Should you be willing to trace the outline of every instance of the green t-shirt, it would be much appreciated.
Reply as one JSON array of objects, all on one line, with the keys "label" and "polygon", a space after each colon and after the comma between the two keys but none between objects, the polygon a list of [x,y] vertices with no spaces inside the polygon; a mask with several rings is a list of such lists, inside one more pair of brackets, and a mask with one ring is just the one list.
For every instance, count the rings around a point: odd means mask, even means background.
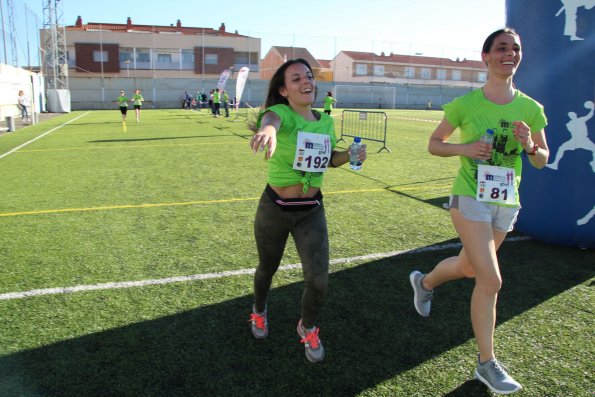
[{"label": "green t-shirt", "polygon": [[283,187],[290,186],[302,183],[305,191],[309,187],[322,187],[324,172],[304,172],[293,169],[294,160],[296,153],[298,131],[324,134],[329,136],[331,141],[331,151],[336,147],[336,139],[334,127],[334,121],[331,117],[324,113],[319,113],[320,119],[316,121],[310,121],[306,120],[289,106],[282,104],[277,104],[266,109],[260,116],[258,122],[259,127],[263,116],[266,112],[271,111],[278,115],[281,120],[281,125],[276,135],[277,141],[276,149],[269,161],[268,177],[267,181],[270,185]]},{"label": "green t-shirt", "polygon": [[220,103],[220,93],[218,91],[214,91],[213,94],[213,103]]},{"label": "green t-shirt", "polygon": [[[521,144],[514,139],[512,121],[524,121],[533,133],[542,130],[547,124],[547,119],[542,105],[517,89],[513,101],[504,105],[498,105],[486,99],[481,89],[477,89],[443,106],[446,118],[451,125],[460,129],[460,142],[465,144],[477,141],[484,135],[487,129],[492,129],[494,133],[494,140],[491,159],[486,164],[495,166],[513,168],[516,176],[516,205],[520,205],[518,190],[521,181],[522,161],[520,156],[523,150]],[[453,195],[462,195],[476,197],[477,181],[477,165],[474,159],[464,156],[459,156],[461,166],[451,191]]]},{"label": "green t-shirt", "polygon": [[119,107],[128,107],[129,98],[125,96],[119,96],[116,100],[117,102]]},{"label": "green t-shirt", "polygon": [[144,98],[139,94],[134,94],[132,98],[134,106],[135,105],[140,106],[144,100]]},{"label": "green t-shirt", "polygon": [[333,103],[337,101],[332,97],[327,95],[324,100],[324,110],[332,110],[333,106]]}]

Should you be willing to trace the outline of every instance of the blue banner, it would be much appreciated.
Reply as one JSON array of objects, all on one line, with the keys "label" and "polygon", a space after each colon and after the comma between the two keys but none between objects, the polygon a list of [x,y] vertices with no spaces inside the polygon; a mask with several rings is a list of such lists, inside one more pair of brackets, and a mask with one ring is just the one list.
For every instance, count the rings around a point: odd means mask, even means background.
[{"label": "blue banner", "polygon": [[514,81],[517,87],[543,105],[549,122],[546,128],[546,135],[550,153],[548,164],[544,169],[538,170],[531,166],[525,157],[523,167],[523,177],[520,189],[522,207],[516,227],[522,232],[543,241],[582,247],[595,247],[595,120],[594,113],[595,91],[595,0],[564,0],[560,1],[526,0],[506,0],[507,26],[514,28],[520,35],[523,54],[523,59]]}]

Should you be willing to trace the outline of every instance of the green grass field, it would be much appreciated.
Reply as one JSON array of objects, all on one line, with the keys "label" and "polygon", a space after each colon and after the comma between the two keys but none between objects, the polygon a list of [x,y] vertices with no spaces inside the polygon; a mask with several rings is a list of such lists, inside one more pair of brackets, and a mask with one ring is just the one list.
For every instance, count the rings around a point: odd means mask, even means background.
[{"label": "green grass field", "polygon": [[[429,271],[440,259],[457,253],[459,245],[448,214],[444,209],[458,164],[457,158],[435,158],[426,151],[428,138],[442,116],[442,112],[388,110],[388,153],[376,142],[368,143],[368,159],[359,173],[343,168],[328,170],[323,191],[330,232],[332,268],[328,296],[318,324],[327,353],[324,363],[309,364],[295,331],[303,286],[300,266],[287,266],[277,273],[269,299],[270,336],[262,342],[252,338],[247,320],[251,309],[252,275],[257,259],[252,230],[257,201],[265,185],[266,161],[249,150],[245,118],[213,119],[204,111],[145,110],[139,125],[131,113],[124,133],[118,110],[89,112],[75,111],[0,137],[0,256],[0,396],[386,396],[490,396],[486,388],[473,378],[476,350],[468,314],[473,280],[454,281],[437,289],[431,317],[422,319],[414,310],[408,275],[414,269]],[[518,396],[591,396],[595,394],[594,286],[595,252],[534,241],[514,232],[499,254],[504,283],[499,299],[495,352],[524,388]],[[290,240],[282,265],[299,265],[299,258]],[[340,111],[334,111],[339,132]]]}]

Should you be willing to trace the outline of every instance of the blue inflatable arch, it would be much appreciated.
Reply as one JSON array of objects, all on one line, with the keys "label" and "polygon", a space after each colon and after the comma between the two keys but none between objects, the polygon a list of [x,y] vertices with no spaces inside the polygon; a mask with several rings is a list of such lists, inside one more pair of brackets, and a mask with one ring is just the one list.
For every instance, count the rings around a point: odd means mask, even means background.
[{"label": "blue inflatable arch", "polygon": [[532,167],[525,158],[523,166],[523,178],[520,190],[522,208],[516,226],[518,230],[537,239],[553,243],[589,248],[595,247],[595,118],[594,114],[595,92],[595,0],[568,0],[554,1],[532,0],[506,0],[506,14],[507,26],[514,28],[520,35],[523,52],[523,60],[515,77],[515,83],[518,88],[544,105],[549,123],[545,130],[551,155],[546,168],[539,170]]}]

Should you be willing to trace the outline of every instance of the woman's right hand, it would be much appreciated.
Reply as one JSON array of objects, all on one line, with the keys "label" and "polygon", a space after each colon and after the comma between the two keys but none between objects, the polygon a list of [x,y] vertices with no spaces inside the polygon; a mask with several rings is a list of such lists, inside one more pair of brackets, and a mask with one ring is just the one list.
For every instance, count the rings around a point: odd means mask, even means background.
[{"label": "woman's right hand", "polygon": [[465,151],[464,155],[473,159],[484,161],[491,159],[492,155],[492,149],[493,145],[480,141],[476,141],[465,146]]},{"label": "woman's right hand", "polygon": [[270,159],[276,148],[276,129],[270,125],[260,129],[260,131],[253,135],[250,141],[250,145],[251,149],[255,154],[259,151],[267,150],[266,155],[266,159]]},{"label": "woman's right hand", "polygon": [[267,149],[265,157],[267,160],[271,158],[276,148],[277,141],[276,136],[277,130],[280,128],[281,122],[280,118],[274,112],[268,111],[262,116],[260,130],[253,135],[250,141],[250,147],[253,153]]}]

